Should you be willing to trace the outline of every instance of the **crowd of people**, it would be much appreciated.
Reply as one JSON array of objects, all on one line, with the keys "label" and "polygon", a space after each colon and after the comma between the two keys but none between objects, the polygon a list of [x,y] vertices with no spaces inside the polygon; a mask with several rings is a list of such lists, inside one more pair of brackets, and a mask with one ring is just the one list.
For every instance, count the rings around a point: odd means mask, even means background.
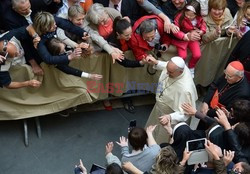
[{"label": "crowd of people", "polygon": [[[25,87],[39,88],[43,82],[38,80],[12,81],[9,70],[12,66],[26,64],[30,65],[34,74],[42,76],[46,73],[40,65],[42,62],[56,68],[62,72],[82,78],[88,78],[94,80],[101,80],[104,75],[84,71],[70,66],[69,63],[77,59],[81,59],[97,52],[107,52],[114,63],[118,62],[122,67],[139,68],[147,64],[155,69],[162,71],[159,78],[159,85],[156,91],[156,102],[146,124],[146,129],[137,127],[131,129],[127,138],[121,137],[117,143],[121,148],[121,160],[112,154],[113,142],[109,142],[106,146],[106,157],[109,164],[105,173],[154,173],[158,174],[191,173],[212,173],[225,174],[230,172],[241,173],[250,173],[250,145],[249,141],[250,135],[250,89],[249,85],[250,77],[250,43],[250,2],[245,0],[105,0],[0,0],[0,28],[1,32],[0,41],[0,87],[15,89]],[[228,59],[227,65],[222,76],[211,84],[200,108],[196,111],[196,103],[198,96],[193,79],[196,66],[202,55],[200,45],[209,43],[221,37],[237,37],[239,41]],[[186,149],[186,141],[200,138],[207,138],[206,150],[209,155],[209,159],[206,163],[192,166],[186,164],[192,153]],[[176,46],[176,55],[166,62],[161,60],[162,56],[168,53],[170,45]],[[88,173],[80,160],[78,172]],[[134,60],[126,57],[124,53],[129,50],[133,52]],[[186,61],[188,49],[191,53],[191,60]],[[133,108],[129,102],[126,110],[133,112]],[[110,103],[106,100],[105,105],[106,109],[110,110]],[[128,143],[133,147],[130,154]]]}]

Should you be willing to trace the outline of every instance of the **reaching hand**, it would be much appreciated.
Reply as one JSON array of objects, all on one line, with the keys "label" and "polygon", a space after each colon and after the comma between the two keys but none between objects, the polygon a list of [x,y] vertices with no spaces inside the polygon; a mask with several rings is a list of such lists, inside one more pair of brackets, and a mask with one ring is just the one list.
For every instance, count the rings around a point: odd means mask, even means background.
[{"label": "reaching hand", "polygon": [[160,122],[163,126],[169,123],[170,121],[171,123],[171,116],[169,115],[164,115],[160,117],[159,118]]},{"label": "reaching hand", "polygon": [[110,153],[112,153],[113,147],[114,146],[113,142],[108,142],[106,146],[105,145],[106,149],[105,155],[106,153],[106,155]]},{"label": "reaching hand", "polygon": [[90,74],[89,77],[91,79],[96,80],[100,80],[104,77],[102,75],[96,74]]},{"label": "reaching hand", "polygon": [[227,117],[228,118],[232,118],[231,114],[225,107],[221,107],[221,109],[225,114]]},{"label": "reaching hand", "polygon": [[208,140],[207,139],[207,144],[205,144],[206,150],[208,153],[212,154],[214,159],[217,160],[219,160],[220,159],[218,154],[217,153],[216,149],[216,145],[211,142]]},{"label": "reaching hand", "polygon": [[32,66],[32,70],[35,75],[43,76],[44,75],[44,71],[43,70],[40,66],[41,65],[36,65],[38,66]]},{"label": "reaching hand", "polygon": [[120,138],[120,142],[116,142],[119,146],[123,147],[128,146],[128,139],[123,136],[121,137]]},{"label": "reaching hand", "polygon": [[181,106],[185,113],[185,114],[194,116],[197,111],[195,108],[194,109],[190,103],[183,103],[182,106]]},{"label": "reaching hand", "polygon": [[71,60],[79,58],[81,56],[82,50],[81,48],[75,48],[73,52],[68,56],[68,59]]},{"label": "reaching hand", "polygon": [[155,129],[157,125],[151,125],[147,127],[146,130],[147,134],[152,134]]},{"label": "reaching hand", "polygon": [[77,47],[84,49],[88,49],[90,45],[88,43],[82,42],[80,44],[79,43]]},{"label": "reaching hand", "polygon": [[79,167],[80,168],[82,172],[79,174],[87,174],[87,170],[83,164],[81,158],[80,161],[79,165],[75,165],[75,168]]},{"label": "reaching hand", "polygon": [[148,54],[146,58],[145,58],[148,64],[153,65],[159,64],[158,63],[158,62],[150,53],[149,56]]},{"label": "reaching hand", "polygon": [[113,52],[111,54],[113,61],[113,65],[117,59],[119,61],[121,62],[124,58],[124,55],[122,51],[120,49],[113,47]]},{"label": "reaching hand", "polygon": [[232,161],[234,157],[235,152],[230,150],[228,151],[227,152],[224,148],[224,151],[223,156],[224,154],[223,159],[225,166],[228,166],[229,163],[232,162]]},{"label": "reaching hand", "polygon": [[40,81],[36,80],[29,80],[28,82],[28,86],[35,88],[36,88],[40,87],[41,83]]},{"label": "reaching hand", "polygon": [[171,116],[169,115],[165,115],[160,117],[159,117],[161,125],[163,126],[170,135],[172,135],[173,131],[172,133],[171,120]]},{"label": "reaching hand", "polygon": [[3,63],[6,59],[4,56],[0,55],[0,63]]},{"label": "reaching hand", "polygon": [[219,124],[223,125],[223,127],[227,130],[231,128],[230,123],[229,123],[226,115],[221,109],[217,109],[219,110],[216,110],[217,117],[214,117],[217,121]]},{"label": "reaching hand", "polygon": [[84,31],[82,39],[86,41],[87,40],[91,37],[89,35],[86,31],[85,33]]}]

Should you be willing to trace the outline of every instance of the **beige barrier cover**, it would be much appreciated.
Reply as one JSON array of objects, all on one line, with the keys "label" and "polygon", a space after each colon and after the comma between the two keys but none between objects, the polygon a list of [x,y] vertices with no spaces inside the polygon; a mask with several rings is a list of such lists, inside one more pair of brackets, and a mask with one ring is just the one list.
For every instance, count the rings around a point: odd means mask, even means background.
[{"label": "beige barrier cover", "polygon": [[[117,63],[113,64],[110,56],[105,53],[96,53],[86,58],[81,58],[70,63],[70,66],[77,68],[85,72],[102,74],[104,78],[100,81],[96,81],[88,79],[84,79],[70,75],[65,74],[51,65],[42,64],[45,74],[40,88],[26,88],[10,90],[5,88],[1,89],[0,96],[0,120],[11,120],[20,119],[44,115],[57,112],[69,108],[82,104],[94,102],[98,100],[103,100],[111,95],[120,96],[129,90],[137,90],[140,92],[145,92],[142,90],[147,90],[154,93],[160,73],[157,71],[155,75],[150,75],[147,71],[148,64],[140,68],[125,68]],[[203,86],[207,86],[212,82],[214,78],[219,76],[223,71],[226,62],[231,51],[237,42],[238,41],[234,39],[231,49],[227,49],[230,40],[221,38],[202,47],[202,57],[197,65],[195,75],[195,83]],[[22,81],[36,78],[33,74],[31,68],[27,65],[22,66],[15,66],[11,67],[10,72],[13,81]],[[175,47],[171,46],[167,53],[162,56],[162,59],[167,61],[172,57],[176,55],[176,51]],[[130,51],[126,53],[126,57],[130,59],[134,59],[132,52]]]}]

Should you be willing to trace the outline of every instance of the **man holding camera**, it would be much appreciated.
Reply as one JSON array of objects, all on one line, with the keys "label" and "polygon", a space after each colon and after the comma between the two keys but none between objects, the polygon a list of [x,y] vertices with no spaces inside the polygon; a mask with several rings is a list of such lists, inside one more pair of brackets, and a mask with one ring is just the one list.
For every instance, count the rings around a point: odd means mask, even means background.
[{"label": "man holding camera", "polygon": [[[165,125],[166,123],[171,122],[172,126],[173,126],[180,122],[185,121],[189,121],[189,116],[184,114],[183,110],[181,107],[182,103],[190,103],[194,107],[196,106],[195,102],[198,98],[196,88],[189,70],[186,66],[184,60],[180,57],[176,56],[176,57],[171,58],[171,60],[167,62],[156,60],[151,57],[147,61],[154,66],[155,69],[162,70],[158,83],[158,87],[156,93],[156,103],[147,121],[146,126],[158,124],[154,132],[155,139],[158,144],[170,141],[170,136],[161,124]],[[197,118],[191,117],[190,127],[193,129],[196,129],[198,122]]]},{"label": "man holding camera", "polygon": [[[131,38],[128,43],[130,48],[131,48],[136,59],[137,60],[141,60],[148,57],[147,51],[151,51],[153,49],[159,49],[156,51],[159,51],[166,52],[170,43],[170,38],[167,33],[164,33],[164,22],[162,19],[155,15],[151,15],[149,16],[145,16],[136,21],[133,27],[132,32],[133,32]],[[174,24],[172,28],[173,30],[174,26]]]}]

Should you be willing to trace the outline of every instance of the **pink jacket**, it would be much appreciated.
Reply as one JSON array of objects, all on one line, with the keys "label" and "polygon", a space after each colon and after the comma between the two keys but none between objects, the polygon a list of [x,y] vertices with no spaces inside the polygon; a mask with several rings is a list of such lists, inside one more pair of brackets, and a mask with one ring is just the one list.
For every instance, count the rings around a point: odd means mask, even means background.
[{"label": "pink jacket", "polygon": [[192,30],[198,29],[203,31],[203,34],[205,34],[206,30],[206,24],[202,17],[200,16],[196,16],[197,23],[196,27],[194,27],[189,19],[185,17],[184,18],[180,26],[179,24],[179,20],[182,14],[182,12],[178,14],[177,15],[174,20],[174,24],[178,26],[180,29],[180,31],[174,34],[175,37],[181,40],[183,40],[185,34],[191,31]]}]

